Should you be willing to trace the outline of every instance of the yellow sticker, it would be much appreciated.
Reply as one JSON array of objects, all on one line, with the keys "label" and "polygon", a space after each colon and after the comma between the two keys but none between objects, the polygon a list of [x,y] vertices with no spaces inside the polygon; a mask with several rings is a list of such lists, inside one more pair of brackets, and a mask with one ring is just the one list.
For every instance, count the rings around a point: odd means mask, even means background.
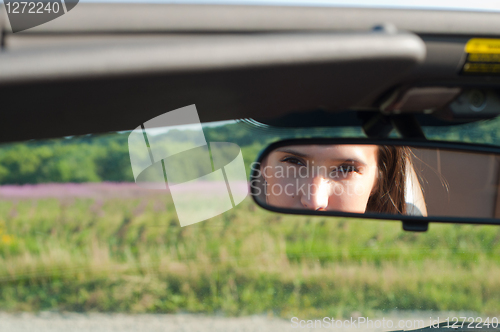
[{"label": "yellow sticker", "polygon": [[500,54],[487,54],[475,53],[477,54],[471,53],[473,54],[469,54],[468,59],[469,61],[474,62],[500,62]]},{"label": "yellow sticker", "polygon": [[491,39],[473,38],[467,42],[465,48],[465,52],[471,54],[500,54],[500,39]]},{"label": "yellow sticker", "polygon": [[495,64],[475,63],[466,63],[463,68],[464,72],[471,73],[493,73],[497,74],[500,73],[500,64]]},{"label": "yellow sticker", "polygon": [[496,75],[500,74],[500,39],[473,38],[468,41],[465,46],[465,51],[467,54],[466,61],[462,69],[462,74]]}]

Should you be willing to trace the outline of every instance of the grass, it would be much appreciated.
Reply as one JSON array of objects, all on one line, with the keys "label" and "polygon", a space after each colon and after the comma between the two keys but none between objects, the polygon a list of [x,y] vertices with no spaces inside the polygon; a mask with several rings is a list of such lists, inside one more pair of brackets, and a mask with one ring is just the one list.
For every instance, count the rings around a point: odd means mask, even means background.
[{"label": "grass", "polygon": [[167,194],[139,195],[129,197],[85,198],[18,198],[0,201],[0,309],[12,311],[52,310],[151,313],[196,312],[241,315],[264,313],[285,317],[344,317],[359,312],[366,315],[393,310],[428,310],[451,311],[468,310],[491,315],[499,314],[500,308],[500,228],[492,226],[454,225],[431,224],[429,232],[423,234],[403,232],[399,222],[279,215],[262,210],[247,199],[236,208],[210,220],[182,228],[178,224],[171,198]]}]

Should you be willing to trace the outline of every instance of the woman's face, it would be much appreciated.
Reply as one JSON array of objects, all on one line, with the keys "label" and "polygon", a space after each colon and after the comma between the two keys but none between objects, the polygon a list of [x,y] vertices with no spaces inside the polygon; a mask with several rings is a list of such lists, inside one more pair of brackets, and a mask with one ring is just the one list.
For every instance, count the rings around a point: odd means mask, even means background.
[{"label": "woman's face", "polygon": [[370,196],[375,190],[378,171],[377,166],[378,146],[371,145],[295,145],[276,149],[267,156],[261,166],[261,171],[266,181],[266,195],[267,203],[273,206],[290,208],[320,210],[332,210],[345,212],[364,213]]}]

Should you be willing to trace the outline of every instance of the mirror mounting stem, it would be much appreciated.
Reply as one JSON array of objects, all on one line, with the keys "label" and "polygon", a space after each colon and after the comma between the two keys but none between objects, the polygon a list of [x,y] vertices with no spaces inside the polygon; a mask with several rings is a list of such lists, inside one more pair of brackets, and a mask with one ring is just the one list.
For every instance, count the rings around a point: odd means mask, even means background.
[{"label": "mirror mounting stem", "polygon": [[359,113],[359,115],[363,121],[363,132],[370,138],[387,138],[392,130],[395,128],[402,138],[415,139],[421,139],[425,140],[426,138],[416,117],[412,114],[397,114],[385,115],[381,113],[376,113],[366,117],[366,113],[363,114]]},{"label": "mirror mounting stem", "polygon": [[417,119],[416,119],[415,115],[411,114],[399,114],[395,115],[391,115],[390,118],[391,122],[394,127],[403,138],[414,139],[421,139],[425,140],[426,138]]}]

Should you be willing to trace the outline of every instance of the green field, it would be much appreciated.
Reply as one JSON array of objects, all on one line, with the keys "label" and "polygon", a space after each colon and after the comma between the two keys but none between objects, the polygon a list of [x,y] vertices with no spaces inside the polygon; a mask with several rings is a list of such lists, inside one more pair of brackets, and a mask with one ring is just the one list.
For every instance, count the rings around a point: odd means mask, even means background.
[{"label": "green field", "polygon": [[180,228],[169,194],[124,197],[112,196],[97,199],[77,197],[41,198],[18,197],[0,200],[0,310],[18,311],[56,310],[149,313],[199,312],[210,314],[241,315],[265,313],[283,317],[336,317],[349,316],[354,312],[369,314],[394,310],[469,310],[490,315],[500,314],[500,228],[491,226],[431,225],[429,232],[422,234],[403,232],[399,222],[280,215],[264,211],[247,199],[236,208],[210,220],[186,227]]},{"label": "green field", "polygon": [[[117,190],[112,184],[101,181],[133,182],[127,141],[128,132],[108,135],[92,135],[54,140],[21,142],[0,147],[0,311],[34,311],[38,310],[169,313],[187,312],[228,315],[268,314],[283,317],[347,317],[357,314],[370,315],[398,310],[474,311],[484,315],[499,315],[500,308],[500,228],[493,226],[430,225],[430,230],[422,234],[403,232],[400,222],[278,215],[258,208],[249,198],[236,208],[210,220],[180,228],[170,195],[136,192],[132,183],[127,190]],[[257,131],[238,123],[204,130],[208,142],[233,142],[241,146],[247,170],[259,151],[269,142],[286,137],[340,136],[355,137],[362,135],[360,128],[338,128]],[[426,128],[426,133],[429,138],[500,145],[499,120],[493,120],[452,128]],[[89,184],[96,186],[106,195],[80,195]],[[27,195],[11,195],[21,184],[39,184],[36,190],[24,187]],[[192,132],[178,132],[180,141],[188,140]],[[46,183],[56,183],[77,194],[65,194],[61,188]],[[185,167],[197,168],[193,163]],[[43,193],[35,197],[32,192]]]}]

